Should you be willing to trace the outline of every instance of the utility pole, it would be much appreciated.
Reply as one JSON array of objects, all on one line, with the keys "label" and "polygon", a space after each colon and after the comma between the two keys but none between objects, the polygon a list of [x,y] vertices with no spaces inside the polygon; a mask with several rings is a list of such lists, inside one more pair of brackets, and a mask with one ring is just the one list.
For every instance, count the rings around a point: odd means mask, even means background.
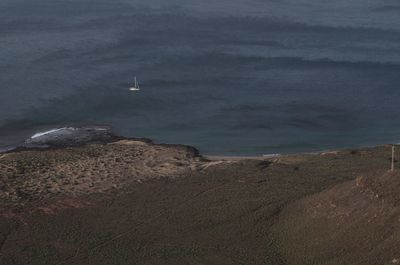
[{"label": "utility pole", "polygon": [[391,172],[395,171],[394,170],[395,153],[395,145],[392,145],[392,152],[391,167]]}]

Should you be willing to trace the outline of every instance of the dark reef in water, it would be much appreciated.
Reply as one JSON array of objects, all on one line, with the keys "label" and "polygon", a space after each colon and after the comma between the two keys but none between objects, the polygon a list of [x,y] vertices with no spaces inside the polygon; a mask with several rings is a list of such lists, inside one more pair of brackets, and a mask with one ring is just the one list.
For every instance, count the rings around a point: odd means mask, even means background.
[{"label": "dark reef in water", "polygon": [[101,126],[94,126],[90,127],[66,127],[50,130],[45,132],[41,132],[34,135],[25,141],[25,145],[30,146],[60,147],[73,146],[81,145],[86,143],[95,142],[108,142],[116,138],[109,127]]},{"label": "dark reef in water", "polygon": [[[37,133],[27,139],[22,143],[0,149],[0,153],[16,152],[17,151],[38,149],[59,148],[79,146],[87,144],[96,143],[105,144],[122,140],[131,140],[140,141],[149,144],[154,144],[152,140],[147,138],[126,137],[117,135],[113,132],[111,126],[88,126],[74,127],[70,126],[57,128]],[[191,146],[179,144],[157,144],[161,146],[176,148],[183,148],[193,157],[201,157],[199,150],[196,148]]]},{"label": "dark reef in water", "polygon": [[61,127],[42,132],[39,132],[35,134],[21,143],[16,145],[0,149],[0,153],[29,149],[58,148],[78,146],[90,143],[107,143],[123,139],[126,139],[114,134],[109,126],[84,126],[80,127]]}]

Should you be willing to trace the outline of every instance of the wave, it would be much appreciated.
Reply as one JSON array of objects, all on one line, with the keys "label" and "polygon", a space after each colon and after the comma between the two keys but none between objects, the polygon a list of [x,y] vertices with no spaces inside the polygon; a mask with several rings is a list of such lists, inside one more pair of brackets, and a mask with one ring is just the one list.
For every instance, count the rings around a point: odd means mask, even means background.
[{"label": "wave", "polygon": [[116,137],[111,133],[111,129],[109,127],[95,126],[87,126],[85,127],[65,127],[52,129],[47,131],[41,132],[36,133],[25,141],[25,144],[29,145],[40,146],[74,146],[96,141],[102,142],[107,141]]},{"label": "wave", "polygon": [[34,135],[29,138],[32,139],[33,139],[48,135],[54,133],[62,131],[75,130],[78,128],[68,127],[62,127],[64,128],[53,129],[48,131],[35,133]]},{"label": "wave", "polygon": [[[311,58],[303,56],[267,56],[248,54],[242,54],[226,52],[209,52],[198,55],[182,58],[177,58],[168,62],[178,68],[182,65],[186,65],[186,68],[191,68],[195,69],[199,68],[192,62],[198,62],[202,64],[207,64],[224,69],[231,67],[233,65],[239,65],[254,70],[285,69],[294,69],[298,68],[302,71],[310,69],[346,69],[369,70],[400,71],[400,62],[388,60],[383,60],[378,61],[374,60],[361,60],[356,58],[352,59],[336,59],[329,56]],[[160,65],[159,68],[164,67],[164,65]]]},{"label": "wave", "polygon": [[372,11],[379,12],[399,12],[400,10],[400,6],[396,5],[385,5],[380,7],[374,8],[373,7]]}]

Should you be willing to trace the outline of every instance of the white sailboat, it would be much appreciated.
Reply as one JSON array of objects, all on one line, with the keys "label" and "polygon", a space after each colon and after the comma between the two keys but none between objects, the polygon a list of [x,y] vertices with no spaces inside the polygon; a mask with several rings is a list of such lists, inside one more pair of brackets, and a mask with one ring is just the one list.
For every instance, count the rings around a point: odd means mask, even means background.
[{"label": "white sailboat", "polygon": [[139,83],[138,83],[135,75],[134,82],[134,86],[129,88],[130,91],[139,91],[140,90]]}]

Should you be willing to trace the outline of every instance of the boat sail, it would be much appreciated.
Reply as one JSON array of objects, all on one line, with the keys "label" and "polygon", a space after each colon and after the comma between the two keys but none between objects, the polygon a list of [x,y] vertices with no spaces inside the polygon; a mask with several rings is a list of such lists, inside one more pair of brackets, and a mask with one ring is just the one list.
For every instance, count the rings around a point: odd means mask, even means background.
[{"label": "boat sail", "polygon": [[134,86],[129,88],[130,91],[139,91],[140,90],[139,83],[138,83],[135,75],[134,82]]}]

